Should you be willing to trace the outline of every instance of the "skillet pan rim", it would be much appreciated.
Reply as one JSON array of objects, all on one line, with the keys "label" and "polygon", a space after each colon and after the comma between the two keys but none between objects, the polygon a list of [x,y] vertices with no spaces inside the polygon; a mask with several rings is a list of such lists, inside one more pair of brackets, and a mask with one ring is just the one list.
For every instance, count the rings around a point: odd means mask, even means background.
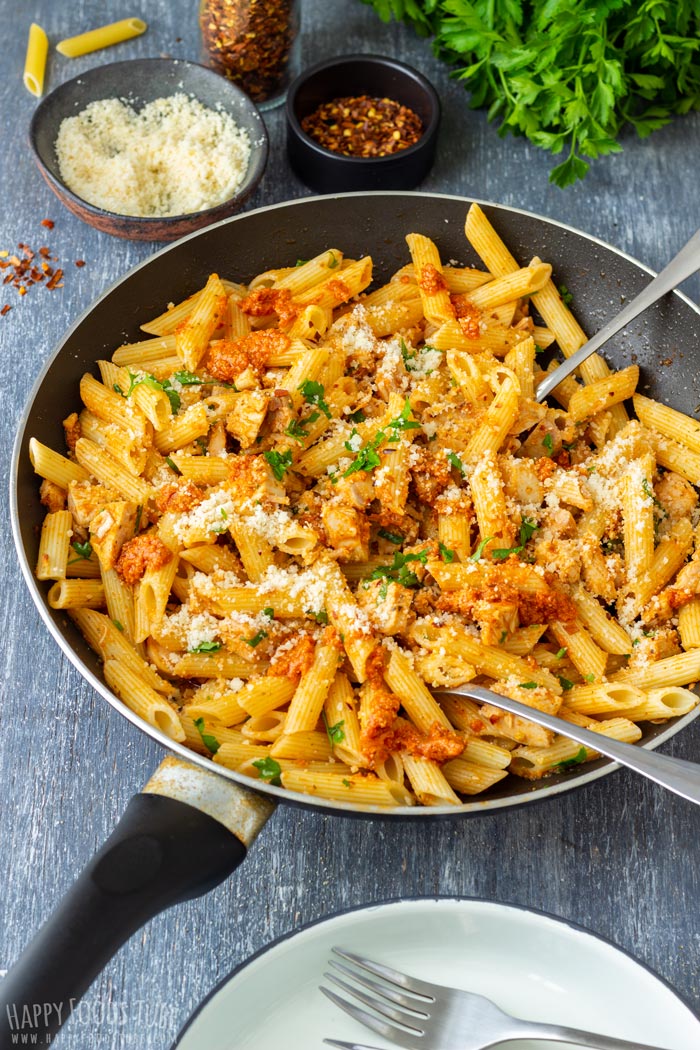
[{"label": "skillet pan rim", "polygon": [[[306,196],[245,211],[193,232],[151,254],[114,281],[82,311],[64,334],[43,366],[29,393],[23,410],[17,421],[9,473],[11,526],[16,551],[23,577],[42,621],[61,650],[85,681],[118,712],[137,728],[171,752],[209,772],[214,772],[249,790],[258,791],[281,802],[342,816],[398,819],[476,816],[512,809],[527,803],[541,802],[590,784],[620,768],[619,764],[607,759],[598,759],[587,772],[562,775],[559,780],[509,796],[486,799],[475,798],[458,806],[414,807],[364,807],[291,791],[252,779],[220,765],[175,741],[130,710],[82,660],[57,626],[29,563],[21,536],[18,480],[23,447],[27,441],[32,409],[49,371],[61,354],[65,345],[94,309],[135,273],[177,248],[220,227],[233,224],[249,216],[324,201],[371,197],[421,198],[459,202],[467,207],[473,203],[502,212],[524,216],[563,230],[612,252],[653,278],[655,271],[631,255],[601,239],[567,224],[523,209],[463,195],[414,191],[383,190]],[[653,750],[681,731],[700,715],[700,706],[671,722],[665,730],[640,746]],[[673,293],[700,318],[700,306],[678,289]]]}]

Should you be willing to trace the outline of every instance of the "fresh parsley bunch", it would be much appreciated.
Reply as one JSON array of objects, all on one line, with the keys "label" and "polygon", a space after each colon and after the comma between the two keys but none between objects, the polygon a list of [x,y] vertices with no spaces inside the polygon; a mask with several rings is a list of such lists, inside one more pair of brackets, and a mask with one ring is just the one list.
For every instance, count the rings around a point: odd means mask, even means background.
[{"label": "fresh parsley bunch", "polygon": [[674,115],[700,108],[700,0],[457,0],[362,0],[374,7],[384,22],[394,18],[411,24],[420,34],[434,36],[434,51],[450,64],[471,93],[471,107],[488,109],[488,119],[500,119],[499,135],[521,134],[554,154],[566,153],[565,159],[550,171],[550,181],[563,188],[584,177],[589,168],[588,160],[622,149],[617,140],[624,125],[632,125],[642,138],[668,123]]}]

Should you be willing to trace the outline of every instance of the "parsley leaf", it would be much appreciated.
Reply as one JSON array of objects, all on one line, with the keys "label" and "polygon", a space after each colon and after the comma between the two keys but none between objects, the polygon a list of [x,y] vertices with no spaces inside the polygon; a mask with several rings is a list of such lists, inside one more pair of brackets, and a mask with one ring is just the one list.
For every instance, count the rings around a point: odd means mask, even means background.
[{"label": "parsley leaf", "polygon": [[538,683],[533,681],[529,681],[527,682],[519,683],[519,688],[526,689],[530,690],[538,688]]},{"label": "parsley leaf", "polygon": [[118,383],[113,384],[113,389],[125,399],[130,397],[137,386],[141,385],[145,385],[152,389],[159,391],[164,392],[168,398],[173,414],[177,413],[181,404],[181,400],[179,394],[172,387],[169,380],[158,381],[153,375],[146,373],[139,375],[127,370],[129,381],[129,387],[125,393]]},{"label": "parsley leaf", "polygon": [[275,478],[279,481],[283,479],[288,469],[292,462],[292,451],[289,449],[282,453],[272,450],[263,453],[273,472]]},{"label": "parsley leaf", "polygon": [[266,607],[262,610],[264,615],[270,619],[274,619],[275,615],[274,607]]},{"label": "parsley leaf", "polygon": [[387,540],[397,545],[401,545],[404,541],[404,537],[400,534],[392,532],[384,528],[380,528],[378,531],[378,536]]},{"label": "parsley leaf", "polygon": [[268,632],[262,629],[260,629],[252,638],[248,639],[243,639],[245,643],[252,648],[257,647],[264,639],[268,637]]},{"label": "parsley leaf", "polygon": [[451,451],[447,455],[447,459],[450,465],[455,468],[463,475],[465,471],[464,465],[461,459],[457,455],[457,454]]},{"label": "parsley leaf", "polygon": [[74,564],[81,560],[88,560],[92,557],[93,549],[91,543],[87,540],[82,543],[78,541],[71,542],[71,546],[78,556],[67,563],[69,565]]},{"label": "parsley leaf", "polygon": [[280,777],[282,770],[278,762],[268,756],[262,759],[255,760],[251,763],[260,772],[260,778],[275,786],[281,786],[281,781]]},{"label": "parsley leaf", "polygon": [[197,375],[190,371],[186,370],[179,370],[174,373],[172,378],[174,378],[181,386],[202,385],[208,382],[207,380],[199,378]]},{"label": "parsley leaf", "polygon": [[355,424],[363,422],[367,418],[366,415],[362,409],[357,409],[356,411],[350,414],[346,417],[349,422]]},{"label": "parsley leaf", "polygon": [[551,768],[567,771],[573,767],[586,761],[587,757],[587,749],[582,746],[576,754],[572,758],[563,760]]},{"label": "parsley leaf", "polygon": [[[301,444],[303,443],[303,439],[308,436],[308,430],[306,430],[301,422],[293,419],[290,422],[284,432],[286,434]],[[314,421],[310,416],[308,422]],[[319,414],[315,414],[317,419]]]},{"label": "parsley leaf", "polygon": [[215,641],[206,641],[206,640],[199,643],[194,647],[189,650],[188,652],[212,655],[222,648],[222,643]]},{"label": "parsley leaf", "polygon": [[565,646],[560,648],[555,655],[555,659],[560,660],[564,657],[567,651],[567,647]]},{"label": "parsley leaf", "polygon": [[339,265],[339,261],[333,252],[329,252],[329,258],[327,264],[327,269],[336,269]]},{"label": "parsley leaf", "polygon": [[323,721],[329,741],[332,746],[342,743],[345,738],[345,733],[343,728],[344,724],[344,719],[331,726],[329,724],[324,710],[322,716]]},{"label": "parsley leaf", "polygon": [[573,302],[573,296],[565,284],[561,284],[558,288],[559,293],[563,302],[565,306],[570,307]]},{"label": "parsley leaf", "polygon": [[352,785],[351,781],[345,778],[342,780],[342,784],[347,787],[351,789]]},{"label": "parsley leaf", "polygon": [[302,266],[306,264],[309,260],[298,258],[295,264],[295,268],[301,267]]},{"label": "parsley leaf", "polygon": [[381,465],[381,460],[377,450],[379,446],[384,439],[386,434],[380,429],[371,441],[359,449],[354,460],[343,474],[344,478],[349,476],[358,471],[370,471]]},{"label": "parsley leaf", "polygon": [[478,562],[481,558],[484,552],[486,545],[494,540],[495,537],[490,536],[481,540],[473,554],[470,557],[470,561],[474,562]]},{"label": "parsley leaf", "polygon": [[543,439],[542,444],[549,454],[551,455],[553,450],[553,441],[551,433],[547,433]]},{"label": "parsley leaf", "polygon": [[123,633],[124,631],[124,627],[121,623],[121,622],[113,618],[112,622],[117,629],[121,632]]},{"label": "parsley leaf", "polygon": [[200,717],[194,720],[194,724],[198,731],[204,744],[213,756],[220,748],[220,742],[212,735],[206,732],[205,731],[205,723],[203,717]]},{"label": "parsley leaf", "polygon": [[439,551],[444,562],[449,564],[453,562],[455,558],[455,551],[447,547],[441,542],[438,543]]},{"label": "parsley leaf", "polygon": [[562,676],[558,676],[558,679],[563,691],[569,691],[574,687],[574,683]]},{"label": "parsley leaf", "polygon": [[366,579],[370,580],[383,579],[385,583],[384,587],[380,589],[380,597],[385,598],[387,593],[386,583],[392,580],[405,587],[415,587],[420,582],[417,575],[406,566],[412,562],[418,562],[425,565],[427,561],[428,553],[427,549],[419,552],[409,552],[405,554],[395,551],[391,566],[377,566]]},{"label": "parsley leaf", "polygon": [[302,382],[298,389],[303,395],[307,403],[317,406],[329,420],[331,417],[331,411],[325,399],[325,389],[323,384],[307,379]]},{"label": "parsley leaf", "polygon": [[179,467],[170,456],[166,456],[165,461],[173,472],[178,476],[182,476],[182,471]]},{"label": "parsley leaf", "polygon": [[329,618],[326,610],[322,609],[318,611],[314,611],[310,609],[306,610],[306,614],[314,618],[318,624],[327,625],[329,624]]},{"label": "parsley leaf", "polygon": [[400,432],[411,429],[418,429],[422,425],[416,420],[410,419],[411,411],[410,399],[406,398],[404,405],[399,416],[390,421],[387,429],[394,432],[388,436],[390,440],[394,441],[398,440]]}]

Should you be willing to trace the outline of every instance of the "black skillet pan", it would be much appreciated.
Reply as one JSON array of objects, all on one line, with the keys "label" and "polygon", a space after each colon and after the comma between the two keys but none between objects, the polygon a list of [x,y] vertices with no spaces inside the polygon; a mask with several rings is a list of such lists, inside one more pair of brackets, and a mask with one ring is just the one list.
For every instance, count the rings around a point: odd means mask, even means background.
[{"label": "black skillet pan", "polygon": [[[108,290],[72,327],[37,382],[19,428],[11,474],[13,532],[23,573],[42,618],[63,651],[94,688],[127,718],[187,762],[169,758],[143,792],[132,800],[120,825],[0,986],[0,1050],[15,1044],[10,1037],[25,1004],[36,1006],[31,1022],[38,1031],[54,1033],[109,958],[149,918],[179,900],[206,892],[235,869],[278,800],[336,814],[415,818],[483,814],[544,799],[589,782],[617,767],[602,759],[580,772],[554,777],[534,788],[513,778],[463,806],[383,812],[287,792],[217,766],[138,719],[103,683],[99,662],[67,617],[48,608],[45,587],[32,578],[43,511],[38,499],[38,480],[29,462],[28,443],[32,435],[53,448],[63,448],[62,418],[78,407],[79,377],[123,342],[140,339],[139,324],[203,285],[209,272],[245,282],[255,274],[336,245],[352,258],[371,253],[379,282],[407,261],[406,233],[417,230],[436,240],[443,259],[478,264],[462,232],[469,200],[447,196],[387,192],[315,198],[260,209],[209,227],[156,254]],[[618,251],[569,227],[512,209],[486,205],[487,214],[515,256],[524,263],[536,254],[553,264],[556,281],[572,289],[578,320],[592,334],[620,309],[621,297],[632,298],[647,282],[650,271]],[[637,361],[643,368],[643,391],[691,415],[700,401],[700,380],[694,362],[700,328],[699,308],[675,292],[644,315],[606,347],[606,356],[616,368]],[[653,748],[694,719],[693,712],[665,726],[648,726],[643,743]],[[43,1014],[38,1004],[56,1004]]]}]

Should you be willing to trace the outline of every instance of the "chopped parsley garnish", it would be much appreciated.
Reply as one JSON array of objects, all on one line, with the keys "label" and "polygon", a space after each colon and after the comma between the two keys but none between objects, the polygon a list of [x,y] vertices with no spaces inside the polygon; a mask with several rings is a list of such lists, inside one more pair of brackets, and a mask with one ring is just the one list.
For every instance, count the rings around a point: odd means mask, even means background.
[{"label": "chopped parsley garnish", "polygon": [[427,563],[428,551],[424,550],[416,553],[407,553],[395,552],[392,564],[388,566],[379,566],[372,571],[366,579],[371,580],[381,579],[385,582],[379,592],[381,598],[385,598],[387,594],[387,583],[392,580],[405,587],[414,587],[420,582],[417,575],[406,566],[411,562],[419,562],[424,565]]},{"label": "chopped parsley garnish", "polygon": [[210,381],[201,378],[192,372],[187,370],[179,370],[174,373],[172,378],[174,378],[181,386],[202,385]]},{"label": "chopped parsley garnish", "polygon": [[323,721],[329,741],[332,746],[342,743],[345,738],[345,733],[343,728],[344,724],[344,719],[331,726],[328,721],[324,710],[322,716]]},{"label": "chopped parsley garnish", "polygon": [[397,440],[401,431],[420,428],[420,423],[416,420],[410,419],[411,411],[410,399],[406,398],[404,405],[399,416],[390,421],[387,428],[395,433],[389,435],[390,440]]},{"label": "chopped parsley garnish", "polygon": [[202,437],[196,438],[194,443],[199,447],[203,455],[208,455],[208,444],[206,440]]},{"label": "chopped parsley garnish", "polygon": [[292,462],[292,451],[289,449],[282,453],[273,450],[262,453],[273,471],[274,476],[278,481],[282,480]]},{"label": "chopped parsley garnish", "polygon": [[553,448],[553,441],[551,433],[547,433],[543,439],[542,444],[549,454],[551,455]]},{"label": "chopped parsley garnish", "polygon": [[493,560],[503,560],[513,554],[519,554],[524,550],[527,543],[539,526],[534,522],[524,517],[521,522],[519,538],[520,542],[518,545],[510,548],[500,548],[494,549],[490,552]]},{"label": "chopped parsley garnish", "polygon": [[166,456],[165,461],[173,472],[178,476],[182,476],[182,471],[179,467],[170,456]]},{"label": "chopped parsley garnish", "polygon": [[447,455],[447,459],[450,465],[455,468],[463,475],[465,471],[464,465],[461,459],[453,452],[449,452]]},{"label": "chopped parsley garnish", "polygon": [[357,451],[355,459],[343,474],[344,478],[349,476],[356,472],[363,471],[368,472],[381,465],[381,460],[377,451],[378,448],[385,436],[383,431],[379,430],[372,440]]},{"label": "chopped parsley garnish", "polygon": [[339,265],[339,261],[333,252],[329,252],[329,258],[327,264],[327,269],[336,269]]},{"label": "chopped parsley garnish", "polygon": [[527,681],[529,682],[519,683],[519,688],[526,689],[530,690],[538,688],[538,683],[533,681]]},{"label": "chopped parsley garnish", "polygon": [[274,607],[265,607],[262,611],[264,615],[273,620],[275,616]]},{"label": "chopped parsley garnish", "polygon": [[306,264],[309,260],[299,258],[296,260],[295,267],[297,268],[302,266]]},{"label": "chopped parsley garnish", "polygon": [[342,780],[342,784],[347,787],[350,788],[352,787],[352,782],[345,778]]},{"label": "chopped parsley garnish", "polygon": [[112,622],[116,628],[117,629],[121,632],[123,633],[124,631],[124,627],[121,623],[120,621],[113,619]]},{"label": "chopped parsley garnish", "polygon": [[499,644],[503,644],[507,638],[508,634],[508,632],[505,628],[504,631],[503,629],[499,638]]},{"label": "chopped parsley garnish", "polygon": [[264,639],[268,637],[268,632],[262,629],[261,628],[251,639],[244,639],[245,644],[253,648],[257,647],[260,643]]},{"label": "chopped parsley garnish", "polygon": [[495,537],[490,536],[481,540],[473,554],[470,557],[470,561],[474,562],[478,562],[481,558],[484,552],[486,545],[494,540]]},{"label": "chopped parsley garnish", "polygon": [[409,367],[409,361],[414,360],[416,356],[416,350],[409,350],[409,349],[403,338],[401,338],[400,343],[401,354],[403,361],[407,368]]},{"label": "chopped parsley garnish", "polygon": [[222,648],[222,643],[217,641],[208,641],[206,640],[199,643],[188,651],[188,652],[212,655]]},{"label": "chopped parsley garnish", "polygon": [[646,496],[651,499],[654,506],[660,510],[664,519],[667,515],[666,510],[662,504],[655,495],[646,476],[642,482],[643,491]]},{"label": "chopped parsley garnish", "polygon": [[441,542],[439,542],[439,551],[442,558],[445,563],[451,563],[455,560],[456,553],[454,550],[447,547]]},{"label": "chopped parsley garnish", "polygon": [[203,717],[200,717],[194,720],[194,724],[198,731],[205,747],[209,750],[212,755],[216,753],[220,747],[219,741],[212,735],[205,731],[205,723]]},{"label": "chopped parsley garnish", "polygon": [[164,392],[168,398],[173,414],[177,413],[181,404],[181,400],[179,394],[172,387],[169,380],[158,381],[152,374],[145,373],[140,376],[128,370],[129,386],[128,390],[124,392],[120,385],[115,383],[113,389],[124,398],[129,398],[132,394],[135,388],[140,385],[145,385],[152,389],[159,391]]},{"label": "chopped parsley garnish", "polygon": [[560,648],[555,655],[555,659],[560,660],[564,657],[567,651],[567,646]]},{"label": "chopped parsley garnish", "polygon": [[329,618],[326,610],[322,609],[318,611],[310,610],[306,610],[306,614],[314,618],[318,624],[327,625],[329,624]]},{"label": "chopped parsley garnish", "polygon": [[70,560],[67,564],[74,564],[81,560],[88,560],[92,557],[93,549],[91,543],[87,540],[82,543],[78,541],[71,542],[71,546],[78,556],[75,558]]},{"label": "chopped parsley garnish", "polygon": [[227,531],[228,526],[226,523],[228,519],[228,515],[226,511],[223,507],[219,507],[220,515],[222,522],[213,527],[211,531],[215,533],[220,535]]},{"label": "chopped parsley garnish", "polygon": [[[286,434],[301,444],[308,435],[308,430],[305,429],[302,423],[297,420],[291,420],[284,432]],[[318,419],[318,413],[314,413],[306,422],[315,422],[314,416]]]},{"label": "chopped parsley garnish", "polygon": [[588,683],[594,683],[595,681],[595,674],[591,673],[589,674],[584,675],[584,680]]},{"label": "chopped parsley garnish", "polygon": [[282,770],[278,762],[268,756],[262,759],[254,760],[252,765],[259,770],[260,778],[275,786],[281,786],[281,781],[280,777]]},{"label": "chopped parsley garnish", "polygon": [[563,760],[555,765],[553,768],[562,771],[566,771],[577,765],[586,761],[587,757],[587,749],[582,746],[576,754],[572,758]]},{"label": "chopped parsley garnish", "polygon": [[135,536],[139,531],[141,523],[143,511],[143,506],[139,504],[137,507],[135,520],[134,531]]},{"label": "chopped parsley garnish", "polygon": [[298,389],[303,395],[307,403],[317,406],[329,420],[331,417],[331,411],[325,399],[325,389],[323,384],[307,379],[302,382]]},{"label": "chopped parsley garnish", "polygon": [[380,528],[378,531],[378,536],[391,542],[397,545],[404,543],[404,537],[400,534],[392,532],[384,528]]},{"label": "chopped parsley garnish", "polygon": [[360,423],[366,420],[366,415],[362,409],[360,408],[346,417],[348,421],[354,424]]},{"label": "chopped parsley garnish", "polygon": [[564,304],[569,308],[573,302],[573,296],[565,284],[561,284],[558,289],[561,298]]},{"label": "chopped parsley garnish", "polygon": [[558,676],[558,679],[563,691],[569,691],[574,687],[574,683],[562,676]]}]

